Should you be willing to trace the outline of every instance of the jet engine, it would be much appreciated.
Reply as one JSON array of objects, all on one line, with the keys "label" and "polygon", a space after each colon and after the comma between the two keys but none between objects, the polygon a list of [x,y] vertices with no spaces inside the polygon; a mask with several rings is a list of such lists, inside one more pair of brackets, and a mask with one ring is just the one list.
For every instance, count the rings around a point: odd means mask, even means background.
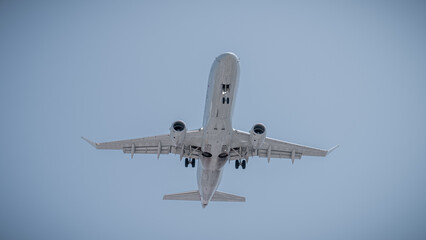
[{"label": "jet engine", "polygon": [[254,149],[258,149],[263,143],[266,137],[266,129],[264,125],[260,123],[259,124],[255,124],[250,131],[250,142]]},{"label": "jet engine", "polygon": [[180,145],[183,141],[185,137],[187,131],[185,123],[182,121],[176,121],[174,122],[173,122],[170,128],[170,136],[171,140],[174,145],[175,146]]}]

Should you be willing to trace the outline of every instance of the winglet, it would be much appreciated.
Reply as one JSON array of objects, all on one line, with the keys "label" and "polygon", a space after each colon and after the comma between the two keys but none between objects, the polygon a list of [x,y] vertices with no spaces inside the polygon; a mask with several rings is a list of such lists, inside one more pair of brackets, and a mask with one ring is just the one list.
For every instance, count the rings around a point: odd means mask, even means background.
[{"label": "winglet", "polygon": [[82,139],[86,141],[91,145],[96,148],[98,148],[98,144],[95,142],[91,141],[88,139],[84,137],[81,137]]},{"label": "winglet", "polygon": [[328,155],[340,146],[341,145],[337,145],[331,148],[331,149],[327,151],[327,155]]}]

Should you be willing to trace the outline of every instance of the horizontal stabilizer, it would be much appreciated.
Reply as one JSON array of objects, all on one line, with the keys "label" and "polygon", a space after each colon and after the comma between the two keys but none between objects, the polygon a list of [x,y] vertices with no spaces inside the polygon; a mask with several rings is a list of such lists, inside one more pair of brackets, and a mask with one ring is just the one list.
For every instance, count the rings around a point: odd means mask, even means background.
[{"label": "horizontal stabilizer", "polygon": [[235,195],[218,191],[216,191],[211,200],[212,201],[232,202],[245,202],[245,197]]},{"label": "horizontal stabilizer", "polygon": [[196,201],[201,201],[201,197],[198,191],[191,191],[193,192],[188,192],[173,194],[164,195],[163,200],[179,200]]}]

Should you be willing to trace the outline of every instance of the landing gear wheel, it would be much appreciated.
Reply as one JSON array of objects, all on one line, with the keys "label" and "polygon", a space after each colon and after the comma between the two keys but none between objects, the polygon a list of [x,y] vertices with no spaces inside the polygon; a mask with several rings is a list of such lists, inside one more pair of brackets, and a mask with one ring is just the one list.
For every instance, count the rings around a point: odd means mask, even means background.
[{"label": "landing gear wheel", "polygon": [[229,96],[227,99],[227,104],[229,104],[230,100],[229,101]]},{"label": "landing gear wheel", "polygon": [[240,161],[239,160],[235,160],[235,168],[238,169],[240,165]]},{"label": "landing gear wheel", "polygon": [[189,164],[189,162],[188,158],[185,158],[185,167],[187,168]]},{"label": "landing gear wheel", "polygon": [[192,158],[191,164],[193,169],[195,166],[195,158]]},{"label": "landing gear wheel", "polygon": [[242,160],[241,165],[242,169],[245,169],[246,167],[246,160]]}]

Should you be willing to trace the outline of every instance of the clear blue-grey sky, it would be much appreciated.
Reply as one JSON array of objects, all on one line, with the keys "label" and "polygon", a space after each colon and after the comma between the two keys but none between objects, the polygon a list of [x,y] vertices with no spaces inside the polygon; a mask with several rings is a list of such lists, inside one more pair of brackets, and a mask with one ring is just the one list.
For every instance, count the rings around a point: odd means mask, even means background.
[{"label": "clear blue-grey sky", "polygon": [[[353,239],[426,239],[426,5],[423,1],[270,1],[21,1],[0,1],[0,147],[0,239]],[[195,169],[186,169],[176,156],[164,156],[156,161],[156,156],[138,155],[133,159],[119,151],[97,151],[79,138],[85,136],[96,141],[106,141],[165,134],[173,121],[183,119],[191,130],[201,126],[208,75],[213,58],[226,51],[235,52],[241,59],[240,85],[233,120],[234,128],[248,131],[254,123],[262,122],[267,126],[268,136],[325,149],[341,143],[340,148],[327,158],[306,157],[292,165],[289,160],[251,159],[246,170],[237,170],[227,164],[219,190],[245,196],[247,203],[212,203],[204,210],[198,202],[162,201],[163,194],[196,190]]]}]

